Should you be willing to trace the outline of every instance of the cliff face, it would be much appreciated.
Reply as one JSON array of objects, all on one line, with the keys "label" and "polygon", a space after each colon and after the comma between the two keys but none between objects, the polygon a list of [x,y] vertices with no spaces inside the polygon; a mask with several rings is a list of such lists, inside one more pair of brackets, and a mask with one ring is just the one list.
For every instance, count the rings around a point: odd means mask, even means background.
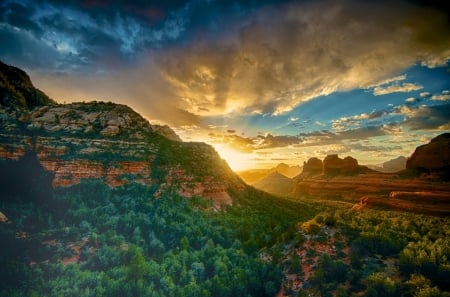
[{"label": "cliff face", "polygon": [[357,160],[349,156],[342,159],[339,158],[338,155],[327,155],[323,161],[323,173],[326,175],[347,174],[351,174],[358,173],[359,166]]},{"label": "cliff face", "polygon": [[311,157],[313,158],[308,159],[308,161],[303,163],[305,164],[303,166],[302,176],[313,176],[321,174],[323,171],[323,161],[315,157]]},{"label": "cliff face", "polygon": [[345,175],[353,175],[371,171],[367,167],[359,165],[357,160],[349,156],[348,156],[343,159],[340,158],[335,154],[325,156],[323,161],[315,157],[310,158],[307,162],[304,162],[303,169],[302,173],[297,177],[299,179],[312,177],[322,175],[326,176]]},{"label": "cliff face", "polygon": [[406,163],[406,168],[410,170],[417,170],[417,171],[439,176],[443,176],[449,179],[450,161],[450,133],[444,133],[434,138],[427,144],[417,147],[412,155],[408,159]]},{"label": "cliff face", "polygon": [[[28,76],[19,69],[1,63],[0,84],[2,95],[0,105],[0,160],[19,160],[28,152],[35,153],[42,167],[54,175],[52,183],[54,187],[75,185],[84,179],[103,179],[109,186],[118,186],[133,182],[156,185],[160,191],[174,190],[186,197],[197,195],[221,201],[220,204],[231,204],[231,198],[226,191],[231,187],[236,188],[242,187],[243,183],[231,170],[212,147],[198,143],[183,143],[170,127],[151,124],[144,118],[127,106],[112,103],[96,102],[64,104],[57,104],[42,93],[34,88]],[[29,94],[40,94],[47,99],[35,100]]]}]

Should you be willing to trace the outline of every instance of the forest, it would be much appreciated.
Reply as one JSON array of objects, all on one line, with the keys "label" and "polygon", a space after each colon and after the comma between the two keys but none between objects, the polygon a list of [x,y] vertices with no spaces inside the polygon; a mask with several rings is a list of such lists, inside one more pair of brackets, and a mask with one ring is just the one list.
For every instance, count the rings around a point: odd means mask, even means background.
[{"label": "forest", "polygon": [[[349,206],[336,200],[306,198],[290,199],[273,196],[249,187],[231,192],[234,203],[218,211],[212,207],[212,202],[201,197],[182,198],[173,189],[156,196],[157,186],[132,183],[114,188],[109,187],[100,179],[85,180],[77,185],[53,189],[45,185],[52,177],[38,174],[41,178],[13,191],[2,192],[0,208],[8,220],[0,223],[0,260],[1,296],[275,296],[279,293],[291,296],[450,296],[450,226],[448,217],[429,216],[383,209],[367,209],[357,212],[351,210]],[[19,164],[23,170],[31,171],[40,169]],[[2,171],[2,177],[7,181],[7,174]]]}]

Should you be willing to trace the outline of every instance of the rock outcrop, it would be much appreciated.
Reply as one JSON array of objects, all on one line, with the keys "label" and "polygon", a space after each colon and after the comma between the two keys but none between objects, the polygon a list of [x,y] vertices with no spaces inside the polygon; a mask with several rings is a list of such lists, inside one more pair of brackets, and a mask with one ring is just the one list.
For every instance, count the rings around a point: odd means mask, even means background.
[{"label": "rock outcrop", "polygon": [[323,172],[325,175],[354,174],[359,173],[361,168],[358,164],[357,160],[349,156],[348,156],[343,159],[339,159],[338,155],[332,154],[334,155],[327,155],[323,161]]},{"label": "rock outcrop", "polygon": [[222,204],[231,204],[231,198],[228,194],[229,188],[240,189],[245,184],[231,170],[211,146],[199,143],[184,143],[169,126],[154,125],[127,106],[108,102],[98,102],[58,104],[33,87],[30,78],[20,69],[0,63],[0,160],[9,160],[22,161],[25,155],[31,151],[43,168],[51,174],[53,187],[61,187],[74,185],[85,179],[100,179],[112,187],[118,186],[133,182],[155,185],[162,191],[166,189],[171,191],[175,190],[181,195],[188,197],[196,195],[212,199],[216,207]]},{"label": "rock outcrop", "polygon": [[16,110],[28,109],[37,106],[47,105],[55,102],[42,92],[34,87],[28,75],[22,70],[16,67],[10,66],[5,64],[0,61],[0,105],[4,107],[10,107]]},{"label": "rock outcrop", "polygon": [[315,176],[321,174],[323,171],[323,161],[315,157],[311,157],[313,158],[308,159],[308,161],[304,162],[303,167],[302,176]]},{"label": "rock outcrop", "polygon": [[417,147],[412,155],[408,159],[406,163],[406,168],[409,170],[414,170],[425,174],[429,174],[433,176],[449,179],[450,177],[450,133],[444,133],[434,138],[427,144]]}]

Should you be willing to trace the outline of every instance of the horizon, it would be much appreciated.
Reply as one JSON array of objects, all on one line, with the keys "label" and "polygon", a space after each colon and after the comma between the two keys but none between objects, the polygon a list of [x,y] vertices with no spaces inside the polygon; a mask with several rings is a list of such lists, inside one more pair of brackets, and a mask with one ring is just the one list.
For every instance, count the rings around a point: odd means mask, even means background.
[{"label": "horizon", "polygon": [[433,138],[450,130],[450,24],[446,10],[435,1],[430,6],[424,1],[383,1],[373,2],[351,1],[265,1],[259,2],[169,1],[164,4],[127,3],[119,1],[84,1],[65,3],[54,0],[42,1],[12,0],[1,3],[0,24],[0,60],[23,69],[29,74],[34,85],[59,103],[86,101],[110,101],[130,106],[153,124],[167,124],[185,141],[201,141],[212,145],[233,170],[268,169],[284,162],[290,166],[301,165],[311,157],[323,158],[327,155],[351,156],[363,165],[377,165],[400,156],[409,157],[417,146],[427,143]]}]

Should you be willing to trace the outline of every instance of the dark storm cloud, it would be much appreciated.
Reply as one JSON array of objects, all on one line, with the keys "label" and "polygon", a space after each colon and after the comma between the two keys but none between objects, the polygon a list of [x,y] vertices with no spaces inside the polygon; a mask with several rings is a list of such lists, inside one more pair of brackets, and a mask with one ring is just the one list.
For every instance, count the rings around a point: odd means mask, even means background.
[{"label": "dark storm cloud", "polygon": [[[184,17],[188,12],[184,8],[188,4],[180,2],[168,2],[172,5],[164,5],[160,4],[150,5],[145,1],[130,3],[126,1],[38,1],[15,1],[6,1],[1,4],[0,18],[3,31],[12,35],[18,32],[16,39],[23,43],[27,43],[27,35],[32,37],[37,45],[53,47],[58,52],[61,63],[67,65],[67,71],[81,68],[81,71],[114,71],[117,64],[127,65],[133,62],[137,63],[143,53],[153,49],[159,48],[172,40],[176,40],[185,29],[186,23]],[[23,56],[21,51],[16,52],[10,39],[1,39],[4,53],[0,58],[11,57],[7,62],[17,64],[23,67],[32,69],[35,65],[22,62]],[[50,63],[45,70],[50,71],[55,70],[54,65]],[[49,58],[42,54],[41,59]],[[111,66],[106,62],[114,61]],[[54,56],[49,52],[48,57]]]},{"label": "dark storm cloud", "polygon": [[5,3],[1,6],[3,11],[1,18],[2,22],[7,23],[14,27],[21,28],[30,31],[39,36],[43,33],[41,29],[32,19],[36,11],[33,6],[24,5],[20,3],[15,3],[13,2],[8,5]]},{"label": "dark storm cloud", "polygon": [[[60,60],[66,59],[65,64],[78,64],[67,68],[89,71],[113,71],[117,64],[141,63],[140,59],[147,57],[146,53],[172,45],[177,42],[185,42],[195,35],[216,37],[214,28],[223,28],[225,23],[231,22],[242,13],[250,10],[254,3],[243,0],[244,4],[226,1],[147,1],[92,0],[72,1],[46,0],[48,1],[9,0],[0,4],[0,23],[4,30],[12,34],[15,30],[30,35],[35,39],[36,43],[53,47],[60,52]],[[10,45],[9,39],[2,39],[3,51],[7,54],[0,56],[1,60],[10,57],[7,62],[17,64],[26,68],[31,68],[35,65],[22,62],[21,52],[14,51],[14,45]],[[48,64],[47,71],[55,70],[52,64]],[[109,65],[107,60],[116,62]],[[24,36],[24,43],[28,42]],[[41,55],[42,60],[47,58]]]},{"label": "dark storm cloud", "polygon": [[79,61],[71,61],[70,57],[62,57],[60,53],[52,46],[41,42],[32,35],[19,30],[12,30],[8,27],[0,25],[0,40],[7,40],[7,43],[2,44],[0,47],[0,56],[3,60],[19,66],[25,65],[29,68],[47,68],[58,69],[58,65],[65,59],[68,63],[63,66],[69,69],[73,63],[77,64]]}]

